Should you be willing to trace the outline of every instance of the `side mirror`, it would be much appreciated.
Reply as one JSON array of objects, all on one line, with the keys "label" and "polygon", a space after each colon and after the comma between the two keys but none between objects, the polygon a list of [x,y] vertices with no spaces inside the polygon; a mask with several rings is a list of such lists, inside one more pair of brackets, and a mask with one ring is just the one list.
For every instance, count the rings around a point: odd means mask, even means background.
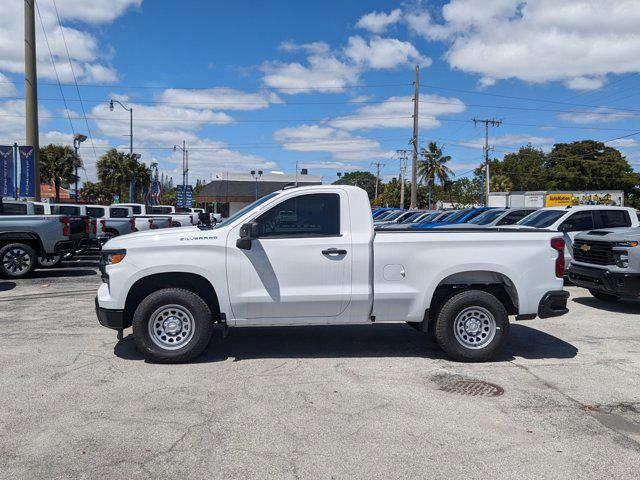
[{"label": "side mirror", "polygon": [[568,232],[570,230],[570,226],[565,224],[559,226],[559,231],[562,232]]},{"label": "side mirror", "polygon": [[208,227],[212,226],[211,225],[211,221],[210,217],[208,213],[199,213],[198,215],[199,223]]},{"label": "side mirror", "polygon": [[258,226],[257,222],[248,222],[250,223],[243,224],[240,229],[240,236],[236,243],[237,248],[248,250],[252,249],[251,248],[252,240],[258,238]]}]

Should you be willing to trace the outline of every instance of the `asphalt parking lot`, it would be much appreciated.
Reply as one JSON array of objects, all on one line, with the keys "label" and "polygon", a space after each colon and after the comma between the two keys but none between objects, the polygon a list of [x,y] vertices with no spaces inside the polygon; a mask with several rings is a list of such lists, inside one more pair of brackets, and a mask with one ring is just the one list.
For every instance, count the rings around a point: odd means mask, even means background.
[{"label": "asphalt parking lot", "polygon": [[[129,331],[119,343],[114,332],[98,326],[92,303],[99,280],[96,261],[82,260],[19,282],[0,280],[0,366],[2,374],[0,421],[0,478],[263,478],[436,478],[449,479],[482,478],[638,478],[640,461],[640,302],[601,303],[579,288],[569,287],[571,313],[561,318],[513,323],[509,347],[496,362],[464,365],[447,360],[433,341],[404,325],[232,329],[225,340],[218,330],[206,354],[196,363],[185,365],[147,365],[136,350]],[[482,389],[456,388],[469,379],[492,383]],[[464,393],[487,393],[494,396],[468,395]]]}]

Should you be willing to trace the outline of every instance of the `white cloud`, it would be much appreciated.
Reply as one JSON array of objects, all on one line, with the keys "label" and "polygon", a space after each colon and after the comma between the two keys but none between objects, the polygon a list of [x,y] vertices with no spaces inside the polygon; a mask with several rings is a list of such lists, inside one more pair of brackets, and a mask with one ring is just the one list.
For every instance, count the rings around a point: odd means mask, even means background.
[{"label": "white cloud", "polygon": [[431,64],[431,60],[422,56],[414,46],[409,42],[405,42],[392,38],[384,38],[376,37],[368,41],[359,36],[349,37],[348,44],[344,50],[345,55],[355,63],[373,69],[391,69],[414,62],[426,67]]},{"label": "white cloud", "polygon": [[[10,145],[16,142],[23,145],[25,141],[25,104],[23,100],[11,100],[4,102],[0,102],[0,145]],[[46,117],[52,115],[43,105],[39,105],[40,128],[47,124],[48,120]]]},{"label": "white cloud", "polygon": [[[63,24],[64,40],[52,2],[38,2],[39,9],[46,36],[46,41],[40,22],[40,18],[36,12],[36,35],[38,72],[41,79],[55,80],[55,73],[51,63],[49,46],[62,82],[71,82],[73,78],[65,44],[65,39],[76,76],[81,82],[107,82],[115,80],[118,76],[114,68],[105,63],[110,53],[107,49],[101,46],[97,37],[82,25],[88,23],[92,29],[95,24],[104,24],[112,22],[133,6],[139,6],[142,0],[58,0],[57,5]],[[24,15],[22,2],[4,2],[2,14],[0,18],[0,70],[9,73],[21,74],[24,69]],[[68,26],[64,22],[73,22],[73,27]]]},{"label": "white cloud", "polygon": [[[412,125],[413,106],[412,97],[408,96],[404,97],[396,96],[389,98],[382,103],[367,105],[358,109],[352,114],[335,118],[329,122],[330,126],[346,130],[365,130],[381,128],[403,128],[410,129]],[[466,108],[462,101],[456,98],[449,98],[436,95],[422,95],[420,105],[420,128],[434,128],[440,126],[439,116],[464,112]]]},{"label": "white cloud", "polygon": [[[490,138],[490,146],[518,147],[529,144],[543,148],[551,146],[554,142],[554,138],[536,136],[524,134],[509,134]],[[484,137],[473,140],[462,141],[457,144],[463,146],[480,149],[484,148],[485,141]]]},{"label": "white cloud", "polygon": [[279,49],[285,51],[289,52],[293,52],[302,51],[311,54],[326,54],[331,50],[328,44],[320,41],[302,44],[298,44],[290,41],[285,41],[287,42],[283,42],[279,45]]},{"label": "white cloud", "polygon": [[160,97],[162,101],[186,106],[224,110],[255,110],[267,108],[272,103],[282,103],[282,100],[274,93],[265,92],[249,93],[230,88],[218,87],[219,88],[201,89],[196,90],[188,89],[168,89],[163,91]]},{"label": "white cloud", "polygon": [[404,15],[412,30],[430,40],[445,40],[450,44],[445,57],[452,68],[474,73],[497,80],[515,78],[529,82],[564,81],[569,88],[584,89],[599,88],[606,75],[640,71],[640,58],[636,53],[640,48],[640,32],[637,28],[640,18],[640,11],[637,0],[621,0],[613,2],[582,0],[473,0],[452,0],[442,8],[442,23],[434,22],[426,10],[417,10]]},{"label": "white cloud", "polygon": [[364,29],[376,34],[383,33],[390,26],[396,23],[401,19],[402,11],[399,9],[395,9],[388,13],[381,12],[379,13],[375,11],[362,16],[357,22],[356,27]]},{"label": "white cloud", "polygon": [[632,117],[631,113],[616,110],[604,107],[599,107],[591,110],[575,111],[574,112],[560,113],[557,116],[558,119],[578,124],[599,123],[606,123],[620,121],[628,119]]},{"label": "white cloud", "polygon": [[0,73],[0,95],[5,97],[10,96],[17,96],[18,92],[14,85],[7,76]]},{"label": "white cloud", "polygon": [[378,142],[361,136],[355,136],[345,131],[330,127],[315,125],[303,125],[296,127],[289,127],[276,131],[273,136],[275,141],[279,143],[287,150],[299,152],[320,152],[329,153],[334,161],[352,162],[365,161],[388,157],[390,153],[383,150]]},{"label": "white cloud", "polygon": [[640,144],[635,139],[629,138],[623,138],[607,142],[607,145],[612,147],[619,148],[631,148],[636,147]]},{"label": "white cloud", "polygon": [[324,92],[339,92],[346,86],[355,84],[359,77],[359,69],[355,66],[343,62],[334,56],[312,55],[307,60],[307,66],[300,63],[265,62],[260,69],[264,72],[263,82],[269,87],[284,90],[287,94],[306,93],[313,91]]}]

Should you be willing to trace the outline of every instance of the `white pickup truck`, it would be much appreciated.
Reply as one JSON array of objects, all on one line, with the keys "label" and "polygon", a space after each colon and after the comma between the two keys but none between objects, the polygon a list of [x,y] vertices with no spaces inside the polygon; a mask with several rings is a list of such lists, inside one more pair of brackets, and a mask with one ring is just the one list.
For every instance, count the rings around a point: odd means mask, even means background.
[{"label": "white pickup truck", "polygon": [[113,204],[110,206],[124,206],[131,207],[135,216],[149,216],[170,218],[172,221],[172,226],[180,227],[196,225],[198,224],[198,213],[177,213],[174,206],[166,205],[150,205],[131,203],[125,203],[123,204]]},{"label": "white pickup truck", "polygon": [[191,227],[137,233],[112,239],[104,246],[101,267],[103,281],[94,303],[100,324],[116,330],[122,339],[122,330],[132,325],[137,346],[149,361],[172,363],[187,361],[197,356],[207,347],[215,321],[233,327],[296,325],[368,324],[384,322],[407,322],[421,331],[433,331],[440,346],[454,359],[464,361],[484,361],[494,356],[507,338],[510,314],[519,319],[543,318],[565,314],[568,293],[563,291],[564,241],[558,233],[540,230],[458,230],[374,231],[367,192],[352,186],[310,186],[283,190],[263,197],[213,228]]}]

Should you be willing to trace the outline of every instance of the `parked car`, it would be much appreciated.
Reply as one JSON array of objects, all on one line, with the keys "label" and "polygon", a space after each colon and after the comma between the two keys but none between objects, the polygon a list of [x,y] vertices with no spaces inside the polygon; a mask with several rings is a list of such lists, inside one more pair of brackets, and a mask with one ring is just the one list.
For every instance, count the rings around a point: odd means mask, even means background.
[{"label": "parked car", "polygon": [[171,219],[171,224],[168,226],[173,226],[175,227],[196,225],[198,223],[197,214],[187,213],[179,213],[175,212],[175,207],[167,205],[159,205],[149,206],[144,204],[130,203],[124,203],[120,204],[113,204],[110,206],[124,206],[131,207],[133,212],[134,216],[151,217],[163,217]]},{"label": "parked car", "polygon": [[398,223],[394,222],[378,224],[374,223],[374,227],[376,230],[383,229],[391,229],[395,230],[408,229],[411,225],[421,223],[419,222],[434,220],[439,217],[445,215],[445,212],[439,211],[419,211],[409,217]]},{"label": "parked car", "polygon": [[88,217],[72,217],[64,215],[2,215],[0,219],[0,276],[12,278],[22,278],[28,276],[39,264],[39,259],[54,257],[59,260],[64,254],[74,254],[89,234],[90,225]]},{"label": "parked car", "polygon": [[567,246],[565,253],[566,266],[569,266],[572,256],[572,247],[571,242],[578,233],[597,229],[605,229],[621,227],[636,227],[640,225],[635,209],[627,207],[588,205],[583,206],[559,207],[548,207],[540,209],[526,217],[513,226],[504,228],[540,228],[564,233]]},{"label": "parked car", "polygon": [[413,226],[410,228],[423,229],[427,229],[441,227],[447,227],[453,225],[467,223],[481,214],[493,208],[494,207],[481,207],[479,208],[473,208],[458,210],[457,212],[442,218],[435,222],[424,223],[424,222]]},{"label": "parked car", "polygon": [[465,223],[455,224],[447,226],[447,228],[458,229],[481,228],[499,227],[507,225],[513,225],[538,209],[532,208],[493,208],[482,213],[469,221]]},{"label": "parked car", "polygon": [[410,217],[416,216],[424,212],[415,210],[410,210],[406,211],[397,211],[392,214],[387,216],[382,220],[374,220],[374,225],[382,225],[390,223],[400,223]]},{"label": "parked car", "polygon": [[640,228],[616,228],[579,233],[575,238],[573,244],[573,256],[567,277],[576,285],[586,288],[595,297],[604,301],[615,301],[621,298],[640,298]]},{"label": "parked car", "polygon": [[391,212],[401,210],[403,209],[398,208],[380,207],[372,211],[372,216],[374,220],[378,219],[382,216]]},{"label": "parked car", "polygon": [[[492,358],[504,343],[509,332],[509,315],[517,315],[516,319],[543,318],[565,314],[568,293],[563,291],[564,243],[561,235],[543,230],[521,231],[446,231],[428,230],[412,232],[374,231],[367,193],[358,187],[340,185],[320,185],[287,189],[266,195],[214,228],[194,227],[133,234],[109,240],[101,260],[102,283],[96,296],[96,311],[100,324],[119,331],[132,326],[136,345],[149,361],[173,363],[192,360],[206,348],[215,322],[234,327],[290,325],[363,324],[406,321],[422,331],[433,330],[438,343],[452,358],[462,361],[483,361]],[[281,212],[296,212],[296,221],[280,223]]]}]

